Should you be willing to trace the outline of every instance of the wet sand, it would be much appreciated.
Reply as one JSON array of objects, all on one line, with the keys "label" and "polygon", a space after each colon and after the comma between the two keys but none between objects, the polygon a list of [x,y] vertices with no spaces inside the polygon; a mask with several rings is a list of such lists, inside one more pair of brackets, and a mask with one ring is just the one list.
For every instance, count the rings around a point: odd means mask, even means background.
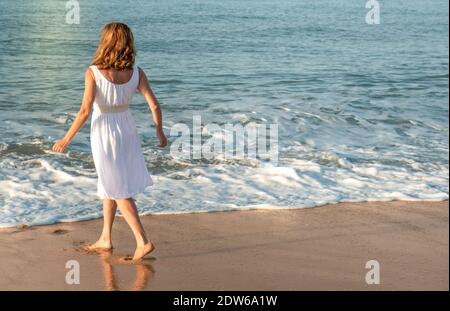
[{"label": "wet sand", "polygon": [[[130,230],[122,217],[117,217],[113,233],[115,250],[112,254],[87,254],[79,250],[79,245],[96,240],[101,228],[102,220],[98,220],[25,228],[0,229],[0,290],[232,290],[449,290],[449,201],[442,202],[394,202],[346,203],[309,209],[263,210],[144,216],[143,223],[156,247],[150,258],[136,265],[122,258],[134,252],[134,241]],[[375,259],[380,263],[380,285],[366,285],[366,261]],[[74,259],[80,264],[80,284],[66,285],[66,263]]]}]

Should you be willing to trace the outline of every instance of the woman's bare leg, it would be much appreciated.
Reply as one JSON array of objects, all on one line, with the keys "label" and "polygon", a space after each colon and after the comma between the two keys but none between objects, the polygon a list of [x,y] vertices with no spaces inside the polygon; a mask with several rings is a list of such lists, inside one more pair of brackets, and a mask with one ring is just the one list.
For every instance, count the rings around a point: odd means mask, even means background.
[{"label": "woman's bare leg", "polygon": [[132,260],[137,260],[142,258],[149,253],[154,250],[154,246],[148,239],[145,232],[140,220],[136,206],[132,197],[127,199],[121,199],[116,201],[121,212],[131,229],[133,233],[136,240],[137,247],[134,255]]},{"label": "woman's bare leg", "polygon": [[116,212],[117,206],[116,200],[108,199],[103,199],[103,229],[100,237],[97,242],[93,244],[88,246],[87,248],[92,250],[97,249],[110,249],[113,247],[112,242],[112,228]]}]

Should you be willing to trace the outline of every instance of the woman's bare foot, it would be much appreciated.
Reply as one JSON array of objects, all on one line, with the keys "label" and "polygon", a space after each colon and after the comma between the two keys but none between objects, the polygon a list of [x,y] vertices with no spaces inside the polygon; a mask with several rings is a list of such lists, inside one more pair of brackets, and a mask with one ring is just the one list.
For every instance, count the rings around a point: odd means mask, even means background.
[{"label": "woman's bare foot", "polygon": [[113,248],[112,243],[110,240],[106,240],[100,239],[98,241],[92,244],[86,245],[82,248],[88,251],[105,250],[110,250]]},{"label": "woman's bare foot", "polygon": [[143,246],[139,247],[137,247],[132,260],[134,261],[142,259],[144,257],[153,251],[155,248],[153,244],[154,243],[149,242]]}]

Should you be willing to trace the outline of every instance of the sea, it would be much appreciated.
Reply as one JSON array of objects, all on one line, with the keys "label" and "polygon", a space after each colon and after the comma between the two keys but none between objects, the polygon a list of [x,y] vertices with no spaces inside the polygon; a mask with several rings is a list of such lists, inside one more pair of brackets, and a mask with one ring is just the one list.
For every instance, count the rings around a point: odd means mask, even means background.
[{"label": "sea", "polygon": [[[405,200],[436,201],[449,200],[449,5],[448,0],[382,0],[376,1],[354,0],[199,0],[111,1],[91,0],[68,1],[58,0],[0,0],[0,227],[23,225],[38,225],[94,219],[102,216],[102,203],[96,195],[97,177],[91,153],[90,118],[64,154],[50,151],[54,142],[64,136],[74,119],[80,106],[84,88],[84,75],[96,48],[102,26],[109,21],[125,22],[134,31],[137,51],[136,62],[147,74],[151,86],[162,107],[165,131],[171,145],[178,138],[170,133],[175,125],[182,124],[192,127],[193,116],[200,116],[203,124],[215,124],[222,128],[230,124],[278,124],[278,161],[259,158],[244,160],[218,156],[212,160],[175,157],[169,148],[159,148],[151,113],[141,94],[135,95],[131,107],[148,169],[155,183],[135,198],[140,214],[164,214],[221,211],[261,208],[269,209],[310,208],[330,203]],[[366,17],[374,9],[373,2],[377,4],[379,23],[369,24]],[[79,6],[79,24],[70,18]]]}]

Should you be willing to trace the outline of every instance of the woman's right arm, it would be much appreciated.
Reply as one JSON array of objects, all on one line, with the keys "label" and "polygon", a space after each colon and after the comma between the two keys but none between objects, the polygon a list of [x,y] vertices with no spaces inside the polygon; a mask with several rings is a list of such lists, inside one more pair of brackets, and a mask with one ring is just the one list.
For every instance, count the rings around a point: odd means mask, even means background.
[{"label": "woman's right arm", "polygon": [[139,66],[139,84],[138,88],[140,92],[146,100],[148,104],[153,116],[153,120],[155,124],[156,130],[157,135],[160,141],[160,147],[165,147],[167,144],[167,139],[163,131],[162,122],[162,114],[160,106],[148,82],[147,76],[145,74],[143,70]]},{"label": "woman's right arm", "polygon": [[84,125],[90,114],[95,97],[96,92],[96,88],[95,79],[92,72],[90,68],[87,68],[85,75],[85,89],[81,106],[79,111],[74,121],[65,136],[60,140],[55,143],[52,148],[54,152],[63,152],[65,149],[71,142],[75,136]]}]

